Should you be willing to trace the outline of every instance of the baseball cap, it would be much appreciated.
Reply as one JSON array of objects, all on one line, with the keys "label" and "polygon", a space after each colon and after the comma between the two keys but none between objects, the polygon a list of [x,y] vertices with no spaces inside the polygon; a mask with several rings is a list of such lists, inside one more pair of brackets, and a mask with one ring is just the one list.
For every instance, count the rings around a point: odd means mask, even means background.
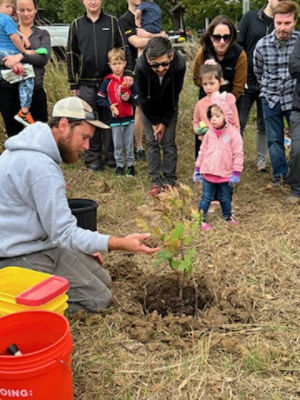
[{"label": "baseball cap", "polygon": [[60,100],[54,105],[52,112],[52,117],[70,118],[79,120],[83,120],[90,124],[99,128],[108,129],[109,126],[98,120],[91,106],[87,102],[80,98],[75,96],[73,97],[67,97]]}]

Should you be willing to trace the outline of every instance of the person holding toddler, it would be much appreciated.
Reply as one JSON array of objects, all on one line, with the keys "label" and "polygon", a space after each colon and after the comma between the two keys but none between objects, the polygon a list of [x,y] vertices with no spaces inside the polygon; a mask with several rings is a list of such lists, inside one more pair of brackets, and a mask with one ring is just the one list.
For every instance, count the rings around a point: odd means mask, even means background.
[{"label": "person holding toddler", "polygon": [[[27,50],[24,46],[29,47],[31,43],[27,40],[24,40],[18,33],[16,24],[12,17],[15,7],[14,0],[0,0],[0,56],[5,57],[15,54],[22,53],[31,55],[36,53],[34,50]],[[25,69],[21,70],[17,68],[13,68],[12,71],[6,70],[0,70],[0,79],[4,79],[11,83],[19,80],[19,96],[21,108],[14,118],[19,122],[26,126],[35,122],[34,121],[29,111],[31,103],[34,87],[34,74],[32,66],[29,64],[24,64]]]},{"label": "person holding toddler", "polygon": [[203,139],[195,165],[193,177],[193,182],[199,182],[203,184],[202,195],[199,205],[199,211],[203,210],[203,221],[201,227],[202,231],[207,231],[212,228],[206,221],[207,214],[211,203],[216,195],[220,202],[223,218],[231,224],[235,226],[238,222],[233,218],[231,207],[232,186],[240,182],[240,175],[243,169],[243,142],[238,128],[233,125],[234,120],[235,98],[232,94],[224,92],[220,94],[219,92],[214,92],[211,96],[211,104],[208,108],[207,113],[207,118],[210,124],[209,128]]}]

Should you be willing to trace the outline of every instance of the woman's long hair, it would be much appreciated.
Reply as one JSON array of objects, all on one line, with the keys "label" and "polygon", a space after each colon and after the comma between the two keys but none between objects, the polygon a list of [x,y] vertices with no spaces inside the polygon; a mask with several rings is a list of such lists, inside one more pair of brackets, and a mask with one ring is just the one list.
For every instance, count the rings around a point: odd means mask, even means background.
[{"label": "woman's long hair", "polygon": [[226,16],[224,15],[219,15],[212,20],[207,29],[203,34],[200,39],[200,43],[203,47],[208,46],[206,47],[210,47],[212,46],[211,37],[217,25],[225,25],[229,27],[231,37],[229,43],[229,48],[236,40],[237,36],[237,32],[235,27],[231,20]]}]

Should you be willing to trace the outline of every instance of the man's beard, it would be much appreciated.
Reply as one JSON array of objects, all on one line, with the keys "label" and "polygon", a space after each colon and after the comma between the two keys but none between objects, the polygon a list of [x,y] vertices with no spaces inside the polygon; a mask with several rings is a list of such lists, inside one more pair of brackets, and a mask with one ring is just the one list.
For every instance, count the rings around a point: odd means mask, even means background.
[{"label": "man's beard", "polygon": [[70,141],[72,137],[70,137],[66,139],[61,138],[59,139],[57,145],[62,159],[64,163],[68,164],[72,164],[77,162],[79,158],[79,156],[78,152],[76,152],[71,148],[70,147]]}]

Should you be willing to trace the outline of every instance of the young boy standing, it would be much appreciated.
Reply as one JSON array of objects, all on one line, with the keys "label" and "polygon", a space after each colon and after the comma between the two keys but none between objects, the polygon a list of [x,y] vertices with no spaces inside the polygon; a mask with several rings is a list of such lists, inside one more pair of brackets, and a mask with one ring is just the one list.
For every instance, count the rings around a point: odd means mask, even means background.
[{"label": "young boy standing", "polygon": [[110,125],[112,129],[112,134],[114,146],[114,155],[116,163],[116,175],[124,175],[125,171],[124,164],[124,149],[126,150],[127,172],[127,176],[135,176],[134,161],[134,148],[133,144],[134,136],[134,110],[133,103],[137,103],[137,93],[134,85],[128,88],[123,75],[126,64],[125,54],[123,49],[117,48],[113,48],[108,53],[108,63],[112,72],[105,77],[99,89],[98,94],[97,103],[101,106],[109,108],[111,112],[111,118]]}]

